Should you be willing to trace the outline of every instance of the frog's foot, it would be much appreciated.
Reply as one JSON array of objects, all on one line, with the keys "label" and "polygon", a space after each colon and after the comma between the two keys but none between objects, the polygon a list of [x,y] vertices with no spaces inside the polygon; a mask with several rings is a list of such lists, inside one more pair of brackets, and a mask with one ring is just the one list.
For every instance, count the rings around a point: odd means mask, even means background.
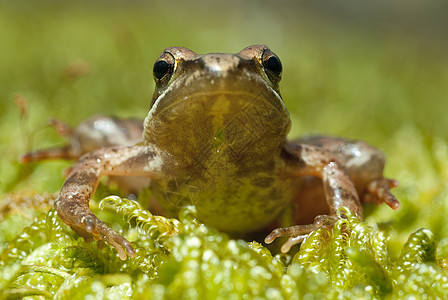
[{"label": "frog's foot", "polygon": [[51,118],[50,120],[49,118],[49,123],[55,128],[59,136],[63,137],[67,137],[69,138],[73,136],[74,130],[71,126],[57,119],[53,118]]},{"label": "frog's foot", "polygon": [[393,209],[396,210],[400,207],[400,203],[390,191],[391,188],[397,187],[399,183],[397,180],[385,178],[381,178],[371,181],[367,186],[367,192],[363,197],[364,202],[368,202],[372,203],[379,204],[385,203],[386,204]]},{"label": "frog's foot", "polygon": [[[127,254],[132,258],[136,256],[135,251],[130,242],[118,233],[108,227],[91,212],[90,211],[86,211],[80,207],[72,207],[72,210],[58,210],[58,216],[78,234],[83,237],[87,241],[95,240],[97,241],[102,240],[108,243],[116,249],[121,260],[126,260]],[[71,214],[65,214],[64,211],[69,211]]]},{"label": "frog's foot", "polygon": [[74,152],[72,147],[70,145],[58,148],[51,148],[38,150],[30,152],[24,154],[19,157],[19,163],[25,164],[33,162],[37,162],[45,160],[64,159],[71,159],[76,158],[79,156]]},{"label": "frog's foot", "polygon": [[[25,164],[33,162],[37,162],[45,160],[60,159],[71,159],[78,158],[79,156],[70,144],[62,147],[42,149],[30,152],[24,154],[19,157],[19,163]],[[63,137],[71,138],[73,134],[74,130],[73,128],[63,122],[56,119],[50,119],[49,122],[56,130],[59,135]]]},{"label": "frog's foot", "polygon": [[334,225],[339,218],[335,216],[323,215],[318,215],[314,220],[314,224],[302,225],[298,225],[287,227],[274,229],[265,239],[265,243],[268,244],[272,243],[276,238],[284,236],[289,236],[289,239],[282,245],[281,250],[282,253],[287,253],[291,248],[293,246],[302,242],[310,233],[319,228],[326,227],[330,227]]}]

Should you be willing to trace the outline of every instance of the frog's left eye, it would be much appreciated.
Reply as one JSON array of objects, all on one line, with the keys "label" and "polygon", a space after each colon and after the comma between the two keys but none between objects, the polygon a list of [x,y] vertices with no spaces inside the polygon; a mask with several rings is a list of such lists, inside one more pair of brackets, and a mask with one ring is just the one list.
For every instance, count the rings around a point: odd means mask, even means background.
[{"label": "frog's left eye", "polygon": [[158,81],[168,81],[172,74],[174,70],[175,62],[174,58],[170,53],[166,52],[165,51],[154,64],[153,69],[154,78]]},{"label": "frog's left eye", "polygon": [[273,83],[277,83],[279,82],[281,78],[282,68],[282,64],[280,60],[271,50],[267,49],[263,52],[262,59],[262,64],[268,77]]}]

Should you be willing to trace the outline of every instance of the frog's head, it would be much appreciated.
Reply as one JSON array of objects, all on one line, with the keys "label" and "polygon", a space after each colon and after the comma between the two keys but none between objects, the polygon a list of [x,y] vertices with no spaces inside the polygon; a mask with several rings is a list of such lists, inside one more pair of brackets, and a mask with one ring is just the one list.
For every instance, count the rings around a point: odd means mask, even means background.
[{"label": "frog's head", "polygon": [[282,68],[280,60],[267,46],[255,45],[246,48],[236,54],[218,53],[199,55],[189,49],[177,47],[166,48],[156,61],[153,69],[156,86],[150,110],[144,125],[145,140],[175,155],[195,156],[191,159],[201,159],[213,152],[242,158],[246,152],[253,156],[255,152],[264,155],[280,148],[290,127],[289,115],[281,98],[278,86],[281,78]]}]

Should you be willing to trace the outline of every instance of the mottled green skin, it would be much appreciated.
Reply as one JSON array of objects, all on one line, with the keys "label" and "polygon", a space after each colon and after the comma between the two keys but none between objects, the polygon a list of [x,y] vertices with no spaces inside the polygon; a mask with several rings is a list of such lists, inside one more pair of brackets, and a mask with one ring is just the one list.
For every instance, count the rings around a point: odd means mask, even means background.
[{"label": "mottled green skin", "polygon": [[[161,95],[156,94],[153,107],[145,123],[145,137],[147,142],[158,145],[160,149],[165,150],[173,165],[167,167],[166,173],[173,175],[161,180],[153,180],[151,188],[165,211],[173,216],[181,206],[195,204],[201,221],[224,231],[234,233],[245,233],[261,229],[272,223],[291,201],[300,183],[300,178],[285,178],[286,162],[282,157],[283,147],[290,124],[289,115],[278,93],[252,60],[244,60],[242,56],[219,54],[220,63],[230,65],[230,68],[222,72],[211,71],[203,65],[178,62],[178,75],[168,84],[170,88]],[[182,67],[188,68],[188,72],[182,77]],[[205,64],[214,64],[209,55]],[[235,67],[235,61],[239,64],[243,63],[244,67]],[[195,84],[190,84],[193,76]],[[202,60],[199,55],[196,60]]]},{"label": "mottled green skin", "polygon": [[[235,179],[231,176],[224,177],[220,176],[210,181],[203,179],[194,179],[188,180],[184,183],[179,183],[179,179],[165,180],[161,182],[156,182],[152,185],[160,203],[171,215],[175,215],[180,207],[190,204],[195,204],[201,221],[221,230],[231,233],[247,233],[262,229],[274,221],[289,203],[292,198],[294,189],[292,188],[296,183],[289,178],[286,182],[266,174],[259,173],[240,179]],[[268,185],[257,185],[257,180],[261,183],[265,181],[271,183]]]}]

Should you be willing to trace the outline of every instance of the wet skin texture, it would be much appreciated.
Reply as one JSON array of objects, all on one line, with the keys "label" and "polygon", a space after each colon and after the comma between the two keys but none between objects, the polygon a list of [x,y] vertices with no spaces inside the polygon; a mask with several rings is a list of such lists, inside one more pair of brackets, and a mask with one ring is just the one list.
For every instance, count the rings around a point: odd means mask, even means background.
[{"label": "wet skin texture", "polygon": [[[53,122],[57,129],[70,138],[70,144],[63,148],[42,150],[26,154],[20,159],[24,162],[53,158],[76,158],[85,153],[72,168],[54,205],[59,217],[75,231],[88,240],[103,240],[111,244],[123,259],[135,256],[135,251],[129,242],[98,219],[89,209],[89,202],[102,176],[142,176],[151,179],[150,184],[159,204],[159,211],[174,216],[180,207],[195,204],[200,221],[236,236],[268,228],[287,207],[293,206],[294,219],[298,225],[273,230],[264,241],[270,243],[279,236],[290,236],[281,250],[288,251],[291,246],[300,242],[307,234],[320,227],[333,225],[337,219],[336,210],[343,205],[362,218],[361,201],[387,204],[395,210],[400,204],[389,191],[398,182],[383,177],[384,157],[380,151],[361,141],[353,141],[332,137],[312,137],[289,141],[285,140],[290,127],[289,115],[281,98],[278,86],[281,77],[282,67],[279,58],[266,46],[254,44],[235,54],[216,53],[199,55],[186,48],[166,48],[154,64],[154,76],[156,87],[149,112],[144,122],[142,142],[140,122],[133,120],[125,120],[104,116],[92,118],[73,130],[59,122]],[[139,184],[134,185],[130,190],[138,190]]]}]

